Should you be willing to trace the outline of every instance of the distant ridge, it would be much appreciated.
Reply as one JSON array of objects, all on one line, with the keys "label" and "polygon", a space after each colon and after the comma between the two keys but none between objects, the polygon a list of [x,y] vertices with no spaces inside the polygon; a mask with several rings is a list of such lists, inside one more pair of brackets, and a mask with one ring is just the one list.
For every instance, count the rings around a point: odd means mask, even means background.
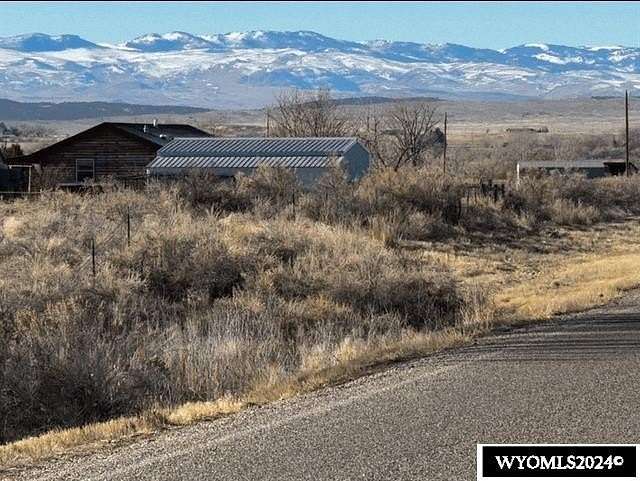
[{"label": "distant ridge", "polygon": [[282,89],[329,89],[338,97],[436,97],[444,99],[493,100],[584,98],[622,95],[626,90],[640,92],[640,46],[570,46],[547,43],[527,43],[497,50],[449,43],[437,44],[380,40],[359,41],[335,39],[312,31],[255,31],[197,34],[187,32],[149,33],[118,44],[101,44],[73,35],[24,34],[0,39],[0,96],[25,103],[34,100],[122,102],[151,105],[189,105],[219,109],[261,108],[271,103]]},{"label": "distant ridge", "polygon": [[359,106],[391,103],[414,102],[435,102],[442,101],[442,99],[435,97],[393,97],[371,96],[367,96],[363,97],[353,97],[334,99],[333,103],[340,106]]},{"label": "distant ridge", "polygon": [[31,103],[14,101],[6,99],[0,99],[0,120],[8,121],[59,120],[71,120],[152,114],[185,114],[203,112],[209,110],[204,108],[181,106],[164,106],[142,105],[123,103],[97,102],[64,102],[60,103],[42,102]]},{"label": "distant ridge", "polygon": [[67,49],[88,48],[103,48],[92,42],[86,40],[76,35],[61,35],[55,36],[39,33],[33,33],[10,37],[0,38],[0,48],[10,49],[25,52],[41,52],[62,51]]}]

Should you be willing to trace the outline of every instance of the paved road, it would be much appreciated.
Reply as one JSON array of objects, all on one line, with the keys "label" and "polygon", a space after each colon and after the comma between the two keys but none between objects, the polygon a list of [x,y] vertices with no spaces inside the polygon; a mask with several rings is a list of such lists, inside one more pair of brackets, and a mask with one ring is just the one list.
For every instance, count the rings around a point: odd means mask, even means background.
[{"label": "paved road", "polygon": [[475,444],[481,442],[638,442],[640,438],[640,418],[638,388],[640,377],[640,299],[636,296],[602,310],[533,327],[502,332],[482,340],[476,345],[396,367],[351,383],[266,407],[253,409],[226,419],[178,430],[107,453],[52,463],[41,469],[21,474],[22,479],[79,481],[126,480],[379,480],[475,480]]}]

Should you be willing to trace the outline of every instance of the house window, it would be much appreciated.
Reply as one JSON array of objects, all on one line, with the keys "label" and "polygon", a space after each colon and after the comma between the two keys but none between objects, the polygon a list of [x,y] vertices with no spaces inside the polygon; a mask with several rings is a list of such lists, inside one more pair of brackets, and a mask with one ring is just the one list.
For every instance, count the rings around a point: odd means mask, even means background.
[{"label": "house window", "polygon": [[77,159],[76,162],[76,182],[84,182],[88,180],[93,180],[95,176],[94,173],[94,161],[91,159]]}]

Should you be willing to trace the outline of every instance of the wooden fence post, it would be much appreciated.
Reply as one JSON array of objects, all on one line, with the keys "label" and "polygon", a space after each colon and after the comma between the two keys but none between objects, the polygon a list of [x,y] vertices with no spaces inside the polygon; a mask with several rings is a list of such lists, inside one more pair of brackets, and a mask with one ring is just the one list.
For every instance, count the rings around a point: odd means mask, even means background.
[{"label": "wooden fence post", "polygon": [[92,272],[94,279],[96,276],[96,263],[95,244],[95,237],[92,237],[91,246],[92,266]]},{"label": "wooden fence post", "polygon": [[127,213],[126,217],[127,227],[127,246],[130,246],[131,236],[131,230],[130,211],[130,206],[127,206]]},{"label": "wooden fence post", "polygon": [[296,190],[292,191],[292,201],[293,217],[295,220],[296,216],[296,195],[295,191]]}]

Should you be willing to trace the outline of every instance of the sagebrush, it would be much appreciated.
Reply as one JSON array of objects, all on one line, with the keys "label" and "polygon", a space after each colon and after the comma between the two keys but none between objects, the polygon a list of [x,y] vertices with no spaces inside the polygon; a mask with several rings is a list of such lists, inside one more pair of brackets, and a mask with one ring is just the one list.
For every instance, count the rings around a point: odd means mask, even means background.
[{"label": "sagebrush", "polygon": [[[331,352],[347,339],[364,343],[395,338],[415,329],[431,329],[463,323],[479,299],[461,285],[445,265],[390,248],[361,230],[326,224],[301,216],[293,218],[288,210],[265,218],[249,212],[224,213],[191,206],[177,189],[159,186],[146,192],[116,191],[93,196],[51,193],[36,201],[23,201],[2,205],[2,236],[0,240],[0,314],[2,318],[0,416],[0,431],[4,442],[55,427],[73,426],[162,406],[240,394],[275,376],[285,377],[306,367],[323,352],[324,363],[331,363]],[[128,208],[131,214],[133,236],[128,244],[124,220]],[[92,273],[91,244],[95,241],[96,275]]]},{"label": "sagebrush", "polygon": [[[5,442],[54,428],[67,427],[189,402],[242,395],[265,383],[338,362],[348,346],[373,346],[421,332],[473,323],[490,315],[490,302],[484,291],[459,279],[445,264],[405,247],[403,242],[477,236],[519,237],[543,226],[585,224],[618,219],[640,212],[640,184],[634,177],[591,180],[572,175],[523,178],[520,185],[510,184],[499,199],[468,193],[475,180],[463,172],[444,175],[435,166],[377,170],[355,184],[348,183],[337,165],[311,190],[303,190],[289,170],[259,169],[257,175],[229,181],[194,174],[172,185],[152,184],[140,192],[117,188],[101,194],[82,196],[59,192],[44,193],[39,199],[0,204],[0,437]],[[133,237],[127,239],[125,218],[129,212]],[[92,244],[96,253],[95,277],[91,258]]]}]

